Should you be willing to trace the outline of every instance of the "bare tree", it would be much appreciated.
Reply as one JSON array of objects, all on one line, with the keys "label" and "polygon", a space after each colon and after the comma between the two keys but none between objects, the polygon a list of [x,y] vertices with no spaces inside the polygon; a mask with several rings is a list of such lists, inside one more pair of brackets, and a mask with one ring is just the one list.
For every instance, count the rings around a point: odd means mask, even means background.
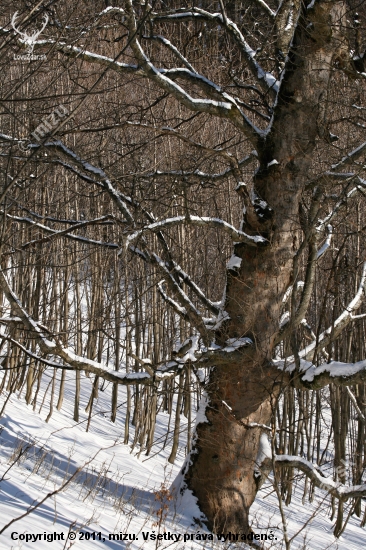
[{"label": "bare tree", "polygon": [[[120,384],[150,386],[153,390],[179,376],[179,407],[183,398],[184,372],[205,368],[205,420],[198,424],[190,458],[184,473],[184,487],[194,492],[211,530],[249,532],[248,512],[256,494],[262,431],[268,431],[281,392],[289,386],[301,389],[319,389],[329,384],[351,386],[365,383],[365,363],[332,363],[336,341],[347,327],[363,317],[356,314],[363,300],[366,275],[361,225],[354,229],[359,238],[352,296],[340,295],[341,312],[329,303],[323,316],[315,311],[317,267],[329,254],[333,235],[354,199],[364,193],[365,124],[364,7],[344,0],[221,2],[139,2],[124,0],[114,6],[80,4],[78,14],[50,3],[44,10],[50,21],[43,38],[34,42],[34,53],[45,56],[34,69],[15,66],[12,82],[4,84],[3,174],[2,205],[4,262],[0,274],[0,285],[10,311],[8,341],[32,361],[47,361],[53,368],[68,368]],[[22,269],[26,250],[57,242],[69,247],[75,241],[75,258],[65,251],[65,274],[70,277],[69,266],[76,262],[81,273],[98,265],[108,279],[103,257],[122,264],[120,273],[147,270],[142,278],[154,289],[143,307],[130,310],[128,277],[126,273],[125,369],[120,369],[120,335],[114,347],[115,369],[102,362],[102,325],[121,318],[120,293],[108,284],[109,300],[103,299],[103,275],[80,277],[75,271],[75,310],[80,309],[81,286],[93,282],[87,350],[82,339],[81,314],[75,314],[75,338],[61,338],[62,331],[72,331],[60,313],[43,304],[43,319],[35,304],[26,303],[26,291],[12,287],[12,272]],[[302,470],[316,484],[320,484],[318,472],[309,462],[288,454],[280,462]],[[49,188],[41,192],[46,177],[67,190],[68,218]],[[7,53],[25,42],[4,22],[1,32]],[[328,488],[339,500],[366,495],[365,484],[351,489]],[[49,270],[39,273],[39,284],[50,284],[47,300],[57,296],[56,277]],[[17,15],[17,29],[26,29],[42,12]],[[142,320],[148,304],[153,310],[151,328],[145,329]],[[222,251],[232,250],[223,285]],[[172,308],[172,321],[165,323],[157,292],[165,307]],[[60,103],[66,106],[68,115],[49,118]],[[25,113],[8,111],[18,101],[28,106]],[[44,63],[54,66],[54,75],[40,76]],[[141,434],[151,443],[154,420]],[[15,238],[8,229],[15,222],[20,228]],[[159,347],[166,329],[171,331],[164,347]],[[18,128],[25,118],[28,134]],[[141,296],[150,292],[146,285],[141,288]],[[178,338],[176,319],[182,319]],[[46,128],[35,130],[43,119]],[[85,195],[87,204],[76,198]]]}]

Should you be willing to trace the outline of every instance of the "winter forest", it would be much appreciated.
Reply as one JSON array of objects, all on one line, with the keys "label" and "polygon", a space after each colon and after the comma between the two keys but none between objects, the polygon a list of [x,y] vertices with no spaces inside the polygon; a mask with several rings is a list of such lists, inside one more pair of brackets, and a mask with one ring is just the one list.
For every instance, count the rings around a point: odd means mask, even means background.
[{"label": "winter forest", "polygon": [[166,549],[362,549],[366,539],[366,6],[365,0],[78,0],[1,0],[0,36],[0,547],[6,549]]}]

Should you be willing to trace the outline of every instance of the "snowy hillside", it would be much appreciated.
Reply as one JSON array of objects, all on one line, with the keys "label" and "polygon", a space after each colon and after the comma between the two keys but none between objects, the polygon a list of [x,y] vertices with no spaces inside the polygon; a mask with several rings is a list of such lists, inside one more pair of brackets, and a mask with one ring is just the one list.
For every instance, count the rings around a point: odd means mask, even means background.
[{"label": "snowy hillside", "polygon": [[[121,414],[114,425],[109,421],[110,387],[101,392],[95,405],[89,432],[85,431],[87,419],[86,412],[77,426],[72,420],[73,394],[73,381],[70,377],[62,411],[53,413],[49,423],[45,423],[49,404],[47,398],[39,415],[39,404],[35,412],[13,393],[7,404],[1,420],[0,491],[0,548],[17,550],[34,548],[77,549],[118,548],[179,549],[246,547],[245,542],[233,543],[227,533],[219,540],[193,521],[200,515],[192,496],[178,506],[170,487],[184,460],[184,448],[180,448],[176,465],[168,465],[169,445],[162,451],[168,418],[167,414],[159,414],[154,447],[149,457],[142,453],[138,458],[136,447],[131,455],[130,448],[122,443],[124,420]],[[327,498],[323,503],[319,490],[313,503],[301,503],[303,486],[301,481],[295,489],[291,506],[284,508],[290,538],[299,531],[290,548],[336,549],[343,550],[363,548],[366,534],[355,518],[351,518],[342,537],[337,541],[333,538]],[[262,489],[252,509],[253,525],[257,532],[274,538],[264,543],[266,548],[284,548],[283,531],[276,495],[269,481]],[[90,379],[82,378],[82,405],[86,405],[91,387]],[[1,408],[7,398],[5,392],[1,398]],[[187,426],[182,415],[182,431]]]}]

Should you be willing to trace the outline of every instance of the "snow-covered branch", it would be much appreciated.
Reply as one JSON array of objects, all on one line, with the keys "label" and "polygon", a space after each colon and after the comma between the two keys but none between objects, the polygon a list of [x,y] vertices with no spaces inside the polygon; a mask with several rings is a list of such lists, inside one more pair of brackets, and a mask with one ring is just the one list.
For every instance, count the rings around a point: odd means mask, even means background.
[{"label": "snow-covered branch", "polygon": [[328,234],[325,241],[322,246],[318,249],[317,254],[317,259],[318,259],[323,256],[324,253],[329,249],[331,242],[332,238],[333,230],[332,226],[329,224],[327,226],[327,230]]},{"label": "snow-covered branch", "polygon": [[353,164],[356,160],[360,158],[360,157],[366,149],[366,142],[365,142],[353,150],[344,157],[343,157],[341,161],[333,165],[332,166],[332,170],[335,171],[340,169],[344,167],[345,166]]},{"label": "snow-covered branch", "polygon": [[[54,141],[46,141],[42,144],[36,143],[32,143],[28,145],[29,150],[34,154],[41,150],[46,149],[56,152],[60,157],[51,161],[47,157],[46,162],[55,162],[61,165],[68,170],[70,170],[86,182],[91,183],[105,189],[127,222],[133,225],[134,219],[127,205],[127,201],[124,200],[122,194],[117,192],[104,170],[91,164],[83,159],[61,141],[57,140]],[[20,143],[24,141],[10,136],[0,135],[0,140],[2,136],[8,141],[15,143]],[[79,240],[87,240],[81,237],[71,236],[69,237]],[[79,170],[68,163],[71,162],[79,168]],[[52,231],[44,225],[44,230]],[[67,158],[67,163],[63,161],[63,157]],[[12,180],[12,186],[16,180]],[[34,223],[32,219],[29,223]],[[94,244],[101,244],[97,242]],[[27,221],[25,218],[23,221]]]},{"label": "snow-covered branch", "polygon": [[138,359],[139,363],[146,367],[144,372],[125,373],[113,370],[103,363],[86,358],[76,354],[69,348],[62,345],[57,338],[43,328],[25,309],[16,295],[11,288],[2,270],[0,270],[0,287],[4,293],[15,314],[9,322],[21,322],[30,333],[33,339],[35,338],[41,352],[45,356],[50,355],[60,358],[69,367],[64,367],[54,362],[50,362],[32,353],[23,346],[21,348],[28,356],[30,352],[35,360],[42,360],[54,368],[70,368],[74,370],[81,370],[112,382],[125,385],[138,384],[150,384],[155,385],[168,378],[175,377],[185,365],[193,362],[202,363],[207,367],[212,361],[215,365],[222,362],[226,363],[230,353],[235,360],[239,360],[243,349],[251,346],[253,342],[248,338],[232,338],[226,341],[227,346],[207,346],[199,349],[197,336],[192,337],[192,347],[181,357],[153,366],[149,359]]},{"label": "snow-covered branch", "polygon": [[322,231],[338,214],[347,204],[347,202],[352,196],[356,194],[356,192],[366,190],[366,180],[359,177],[356,177],[358,184],[345,194],[345,196],[340,199],[335,205],[332,211],[323,219],[319,221],[317,227],[317,231]]},{"label": "snow-covered branch", "polygon": [[297,372],[296,365],[293,356],[285,360],[274,360],[273,363],[279,370],[290,375],[288,382],[291,386],[300,389],[308,389],[317,390],[332,384],[340,386],[352,386],[356,384],[364,384],[366,380],[366,359],[355,363],[345,363],[337,361],[332,361],[316,366],[310,361],[299,359],[300,366]]},{"label": "snow-covered branch", "polygon": [[255,0],[258,5],[263,8],[264,11],[272,18],[273,18],[276,16],[276,12],[273,11],[264,0]]},{"label": "snow-covered branch", "polygon": [[347,486],[328,477],[325,477],[321,472],[320,467],[301,457],[289,455],[277,455],[275,458],[276,465],[283,466],[290,466],[298,469],[304,473],[314,484],[316,486],[328,492],[337,499],[344,501],[349,498],[366,497],[366,484],[351,486]]},{"label": "snow-covered branch", "polygon": [[185,65],[188,70],[194,73],[196,73],[195,69],[193,67],[189,62],[170,41],[166,38],[160,35],[156,35],[147,38],[160,41],[163,44]]},{"label": "snow-covered branch", "polygon": [[167,302],[174,310],[178,315],[184,319],[188,319],[186,308],[180,305],[170,297],[168,295],[165,291],[164,288],[165,279],[164,279],[158,283],[158,289],[161,295],[165,302]]},{"label": "snow-covered branch", "polygon": [[35,221],[27,217],[23,217],[7,214],[8,219],[21,223],[25,223],[49,234],[49,236],[29,241],[21,245],[20,249],[24,249],[35,244],[37,244],[50,241],[50,239],[57,238],[62,236],[88,244],[101,246],[112,249],[117,249],[119,248],[118,244],[95,240],[85,237],[71,234],[72,231],[92,225],[97,225],[103,221],[110,220],[114,218],[112,215],[107,215],[97,219],[82,222],[75,224],[68,228],[61,230],[54,230],[45,225]]},{"label": "snow-covered branch", "polygon": [[347,391],[350,398],[354,406],[358,416],[360,420],[361,420],[364,422],[366,421],[365,416],[359,407],[357,400],[351,389],[350,390],[349,386],[346,386]]},{"label": "snow-covered branch", "polygon": [[185,318],[188,318],[193,326],[197,329],[206,344],[208,343],[209,336],[209,332],[204,322],[204,320],[201,314],[178,283],[175,279],[172,272],[170,272],[165,262],[154,253],[152,257],[154,264],[160,267],[160,271],[164,273],[165,277],[164,281],[167,285],[169,289],[174,295],[179,304],[178,304],[167,296],[162,286],[162,281],[159,285],[159,290],[162,295],[173,307],[178,314]]},{"label": "snow-covered branch", "polygon": [[342,385],[347,386],[361,383],[364,384],[366,379],[366,360],[355,363],[344,363],[336,361],[329,362],[316,367],[310,362],[301,360],[301,369],[300,376],[294,382],[295,387],[304,387],[310,389],[319,389],[326,386],[331,383],[338,385]]},{"label": "snow-covered branch", "polygon": [[358,290],[355,296],[342,313],[334,322],[332,326],[331,326],[321,333],[319,337],[299,352],[299,357],[302,359],[314,358],[313,357],[318,349],[325,347],[340,334],[345,327],[353,320],[353,314],[360,306],[364,297],[365,292],[366,274],[366,262],[365,261]]},{"label": "snow-covered branch", "polygon": [[91,52],[79,47],[69,45],[63,42],[57,42],[53,40],[40,40],[35,43],[35,47],[43,47],[49,45],[58,51],[69,57],[81,59],[90,63],[95,63],[103,66],[104,67],[109,67],[110,69],[123,74],[130,74],[138,76],[144,76],[144,75],[137,65],[124,63],[108,57]]},{"label": "snow-covered branch", "polygon": [[217,315],[219,314],[220,308],[205,296],[203,292],[197,285],[189,276],[188,274],[184,272],[180,266],[174,262],[174,267],[179,277],[195,294],[200,300],[203,304],[208,309],[213,313]]},{"label": "snow-covered branch", "polygon": [[[164,90],[175,97],[192,111],[208,113],[216,116],[229,119],[255,143],[257,137],[264,133],[252,123],[241,110],[235,98],[222,91],[220,87],[203,76],[188,68],[174,68],[170,69],[156,68],[142,53],[142,58],[147,62],[143,64],[127,64],[108,57],[91,52],[81,48],[52,40],[40,40],[35,43],[36,47],[50,45],[58,51],[70,57],[81,59],[89,63],[95,63],[124,74],[132,74],[137,77],[152,78]],[[179,85],[174,82],[178,79],[182,79],[198,86],[212,99],[200,99],[194,98]],[[139,51],[143,52],[138,40]]]},{"label": "snow-covered branch", "polygon": [[[189,109],[196,112],[208,113],[221,118],[225,118],[229,120],[247,136],[252,142],[257,143],[257,140],[264,132],[254,125],[239,108],[235,99],[220,90],[217,85],[215,91],[220,94],[220,100],[194,98],[171,78],[168,76],[171,72],[163,74],[163,72],[156,68],[144,51],[137,37],[138,31],[132,0],[126,0],[126,5],[127,23],[129,30],[129,41],[139,66],[145,75],[152,80],[162,89],[170,94]],[[197,78],[197,73],[191,73],[196,80]],[[207,80],[202,77],[202,81],[206,81],[207,85]]]},{"label": "snow-covered branch", "polygon": [[83,159],[73,151],[62,143],[62,142],[60,140],[47,142],[41,145],[37,144],[33,144],[29,147],[37,149],[41,147],[52,150],[68,159],[85,172],[92,175],[100,180],[104,187],[119,210],[128,222],[132,224],[134,223],[134,219],[129,209],[126,204],[122,199],[120,194],[116,191],[107,175],[102,168],[93,165]]},{"label": "snow-covered branch", "polygon": [[[153,376],[148,372],[130,373],[124,373],[113,370],[103,363],[94,361],[75,354],[71,349],[65,347],[55,338],[48,335],[46,336],[40,326],[24,308],[18,298],[10,287],[2,270],[0,270],[0,286],[16,315],[21,321],[25,327],[36,339],[42,354],[55,356],[60,358],[71,368],[75,370],[82,370],[88,373],[96,375],[105,380],[125,385],[138,384],[154,384],[170,376],[175,376],[175,371],[171,375],[163,373],[157,374]],[[53,368],[58,364],[52,363]],[[27,354],[28,350],[24,349]]]},{"label": "snow-covered branch", "polygon": [[[179,279],[185,283],[194,293],[199,299],[202,305],[216,315],[219,315],[220,309],[217,305],[207,298],[203,292],[189,276],[188,274],[184,272],[180,266],[173,261],[174,269],[170,272],[168,267],[164,268],[168,274],[168,271],[173,278],[175,273],[177,274]],[[164,289],[163,284],[167,281],[164,279],[158,283],[158,288],[161,295],[166,302],[169,303],[182,318],[187,318],[187,312],[186,308],[178,304],[173,299],[168,296]],[[185,298],[187,298],[186,294],[184,293]],[[159,264],[161,261],[159,257]]]},{"label": "snow-covered branch", "polygon": [[[57,142],[44,143],[44,147],[55,148],[57,152],[66,157],[88,174],[91,174],[101,180],[104,187],[117,207],[120,211],[130,223],[134,223],[134,220],[127,205],[127,202],[121,193],[118,193],[105,173],[101,168],[92,165],[80,157],[58,140]],[[154,263],[163,274],[169,289],[173,292],[181,307],[185,309],[188,318],[200,333],[205,341],[207,337],[207,329],[201,315],[188,297],[181,288],[164,262],[157,255],[152,254],[149,261]],[[223,227],[228,232],[235,236],[236,240],[250,244],[255,245],[265,244],[267,242],[263,237],[257,236],[252,237],[241,232],[221,220],[200,218],[196,217],[191,221],[191,216],[188,222],[198,225],[207,225]],[[131,249],[132,242],[147,231],[151,231],[158,234],[167,248],[161,230],[170,225],[177,225],[177,223],[185,223],[186,217],[165,220],[165,222],[154,222],[143,229],[135,232],[127,238],[125,244],[127,249]],[[30,223],[37,225],[41,225],[31,219]],[[148,256],[145,253],[142,257],[148,260]],[[66,229],[64,231],[60,233],[66,233]],[[71,230],[75,229],[74,225]],[[46,226],[43,227],[47,230]]]},{"label": "snow-covered branch", "polygon": [[263,237],[258,235],[252,236],[245,233],[237,229],[228,223],[220,219],[207,217],[193,216],[179,216],[172,218],[168,218],[164,220],[148,225],[142,229],[135,232],[126,238],[125,246],[127,247],[142,235],[148,232],[156,232],[171,227],[183,224],[198,226],[204,226],[214,228],[219,228],[223,230],[235,241],[245,243],[252,246],[266,245],[269,242]]},{"label": "snow-covered branch", "polygon": [[[329,363],[316,367],[311,362],[314,358],[316,353],[319,349],[323,349],[331,342],[336,339],[348,324],[358,318],[363,318],[363,315],[355,317],[354,313],[360,306],[364,297],[366,281],[366,262],[364,262],[361,279],[357,293],[339,317],[334,321],[333,325],[329,327],[317,337],[313,336],[312,342],[298,352],[298,359],[300,362],[300,370],[291,382],[296,387],[305,387],[311,389],[319,389],[332,382],[337,384],[351,385],[366,380],[366,361],[348,364],[336,362]],[[295,359],[292,355],[285,360],[275,361],[279,369],[292,373],[296,370]],[[282,324],[283,328],[280,333],[281,339],[285,337],[291,328],[289,323],[290,319],[290,315],[288,311],[283,317]],[[296,318],[297,324],[304,321],[301,316],[305,313],[302,309],[300,312],[301,303]],[[291,286],[284,297],[284,301],[287,301],[292,292]],[[306,284],[302,284],[306,289]]]},{"label": "snow-covered branch", "polygon": [[[223,25],[239,46],[245,58],[249,68],[259,84],[265,91],[271,93],[274,97],[278,90],[279,84],[273,75],[262,68],[255,58],[256,52],[249,46],[241,32],[235,23],[226,16],[225,19],[221,13],[211,13],[195,6],[192,10],[175,10],[169,13],[160,15],[155,15],[151,18],[154,23],[154,21],[175,22],[181,22],[189,20],[202,20],[219,23],[221,25]],[[265,3],[263,1],[262,8]]]},{"label": "snow-covered branch", "polygon": [[[183,170],[155,171],[142,174],[144,178],[153,178],[153,179],[170,177],[175,179],[182,178],[186,179],[191,178],[199,180],[199,182],[204,182],[213,183],[226,180],[228,176],[232,175],[237,167],[231,167],[221,172],[215,173],[208,173],[198,170],[189,171]],[[243,168],[253,160],[253,158],[257,156],[255,152],[254,152],[238,161],[237,168]]]},{"label": "snow-covered branch", "polygon": [[[8,336],[1,334],[0,338],[10,342],[16,346],[20,349],[30,358],[47,366],[64,370],[75,370],[70,365],[66,365],[61,363],[57,363],[46,359],[37,355],[30,350],[25,347],[16,340]],[[8,370],[3,367],[0,367],[0,370]],[[15,318],[19,320],[16,322],[21,322],[21,318]],[[11,320],[7,320],[4,322],[11,322]],[[0,319],[0,323],[5,320]],[[18,368],[17,366],[13,368]]]}]

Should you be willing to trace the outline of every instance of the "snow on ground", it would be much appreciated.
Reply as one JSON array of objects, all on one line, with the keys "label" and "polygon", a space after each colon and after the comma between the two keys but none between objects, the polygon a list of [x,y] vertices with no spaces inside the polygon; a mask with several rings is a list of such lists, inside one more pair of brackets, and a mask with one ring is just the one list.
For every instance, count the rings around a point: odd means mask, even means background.
[{"label": "snow on ground", "polygon": [[[194,519],[199,513],[193,497],[188,498],[178,507],[175,499],[170,499],[170,486],[180,471],[185,457],[186,419],[182,416],[181,446],[174,467],[167,462],[171,446],[171,434],[168,439],[169,444],[163,449],[169,416],[163,412],[158,415],[154,446],[149,457],[143,452],[138,456],[138,446],[131,452],[131,446],[123,445],[124,429],[124,406],[120,407],[116,423],[109,422],[111,385],[107,386],[95,402],[89,432],[85,431],[88,415],[84,412],[92,387],[92,381],[83,376],[80,421],[77,425],[72,421],[74,372],[68,376],[63,409],[59,412],[55,410],[49,422],[44,423],[49,411],[49,394],[39,414],[39,410],[48,381],[45,376],[36,411],[16,394],[12,395],[0,420],[0,549],[19,550],[52,548],[56,550],[81,549],[161,549],[182,550],[246,548],[245,543],[230,543],[230,539],[220,541],[203,527],[194,525]],[[352,517],[342,537],[336,542],[332,534],[332,524],[327,513],[328,502],[322,504],[322,496],[319,491],[313,503],[301,504],[303,485],[301,481],[295,489],[291,505],[284,508],[290,537],[311,519],[302,532],[294,539],[291,548],[351,550],[365,548],[366,532],[359,527],[359,521]],[[265,542],[266,548],[283,548],[283,530],[276,496],[269,480],[262,488],[252,509],[253,525],[258,533],[272,534],[276,540]],[[128,534],[127,540],[119,540],[114,535]],[[120,388],[120,403],[124,403],[124,389]],[[6,398],[5,392],[0,398],[0,411]],[[57,490],[75,474],[63,491]],[[152,540],[152,535],[161,535],[160,539]],[[134,436],[132,428],[130,442]]]}]

